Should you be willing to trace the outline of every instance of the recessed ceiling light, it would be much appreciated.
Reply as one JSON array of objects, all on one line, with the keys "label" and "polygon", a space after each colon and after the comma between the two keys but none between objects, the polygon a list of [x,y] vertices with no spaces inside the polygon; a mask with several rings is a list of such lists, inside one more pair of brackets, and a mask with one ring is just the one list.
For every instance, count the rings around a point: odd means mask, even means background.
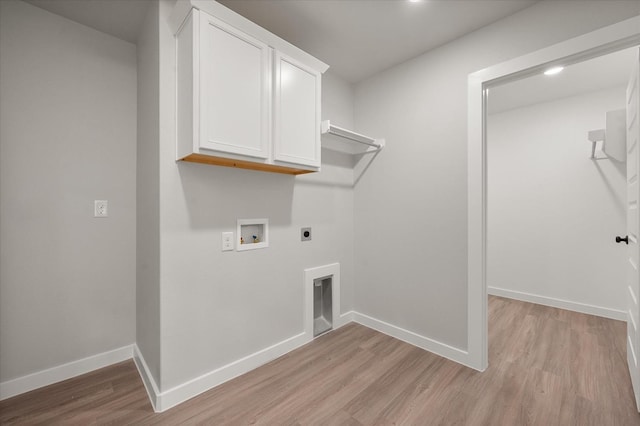
[{"label": "recessed ceiling light", "polygon": [[422,1],[423,0],[409,0],[409,2],[414,3],[418,3]]},{"label": "recessed ceiling light", "polygon": [[548,69],[545,71],[544,72],[545,75],[554,75],[560,73],[562,70],[563,72],[564,67],[560,66],[556,66],[558,67],[553,67]]}]

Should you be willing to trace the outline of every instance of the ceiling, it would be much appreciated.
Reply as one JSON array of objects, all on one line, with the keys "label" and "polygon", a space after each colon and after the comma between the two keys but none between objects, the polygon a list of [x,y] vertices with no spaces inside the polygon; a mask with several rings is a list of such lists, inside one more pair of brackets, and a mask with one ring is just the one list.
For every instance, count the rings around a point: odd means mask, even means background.
[{"label": "ceiling", "polygon": [[148,0],[23,0],[29,3],[53,13],[132,43],[136,43],[138,30],[142,24],[149,2]]},{"label": "ceiling", "polygon": [[600,90],[616,87],[626,86],[634,62],[638,57],[638,47],[624,50],[568,66],[559,74],[548,76],[541,74],[491,88],[488,97],[488,113],[491,114],[528,105]]},{"label": "ceiling", "polygon": [[[350,82],[358,82],[381,71],[462,36],[532,5],[538,0],[428,0],[414,3],[404,0],[222,0],[221,3],[330,65],[332,72]],[[127,41],[134,43],[150,0],[25,0],[29,3]]]},{"label": "ceiling", "polygon": [[330,65],[332,72],[352,83],[357,82],[436,47],[453,40],[532,5],[536,0],[432,0],[413,3],[405,0],[220,0],[221,3]]},{"label": "ceiling", "polygon": [[[404,0],[220,0],[221,3],[329,64],[333,73],[352,83],[359,81],[532,5],[537,0],[426,0],[414,3]],[[539,75],[490,89],[489,112],[493,113],[525,105],[626,84],[633,51],[627,50],[567,67],[562,73],[552,77]],[[135,43],[150,0],[24,0],[36,6],[127,41]]]}]

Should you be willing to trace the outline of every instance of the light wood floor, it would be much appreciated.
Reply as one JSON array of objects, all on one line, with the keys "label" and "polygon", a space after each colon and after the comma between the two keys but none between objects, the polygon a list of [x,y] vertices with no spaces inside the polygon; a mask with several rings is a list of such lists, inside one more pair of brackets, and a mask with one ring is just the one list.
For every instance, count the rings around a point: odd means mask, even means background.
[{"label": "light wood floor", "polygon": [[496,297],[490,297],[490,366],[486,372],[480,373],[359,325],[351,324],[317,339],[311,343],[264,366],[205,393],[161,414],[154,414],[133,362],[129,361],[0,402],[0,424],[107,424],[166,425],[190,424],[347,425],[395,424],[416,425],[640,425],[626,368],[625,323]]}]

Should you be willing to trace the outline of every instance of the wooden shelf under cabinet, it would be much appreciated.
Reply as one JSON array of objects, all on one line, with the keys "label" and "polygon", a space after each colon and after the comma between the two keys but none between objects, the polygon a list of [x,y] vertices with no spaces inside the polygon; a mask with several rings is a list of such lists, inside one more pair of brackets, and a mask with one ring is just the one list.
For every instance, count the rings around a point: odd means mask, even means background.
[{"label": "wooden shelf under cabinet", "polygon": [[257,171],[270,172],[293,175],[299,175],[313,172],[313,170],[306,170],[269,164],[257,163],[248,161],[198,154],[192,154],[180,160],[183,161],[230,167],[253,170]]}]

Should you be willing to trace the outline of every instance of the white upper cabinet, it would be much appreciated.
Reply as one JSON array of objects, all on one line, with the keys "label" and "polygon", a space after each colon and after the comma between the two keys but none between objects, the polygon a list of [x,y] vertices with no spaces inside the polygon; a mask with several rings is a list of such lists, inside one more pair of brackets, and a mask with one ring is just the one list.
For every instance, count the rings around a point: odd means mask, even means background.
[{"label": "white upper cabinet", "polygon": [[186,4],[208,8],[207,12],[191,7],[185,11],[184,1],[179,3],[174,13],[184,16],[176,33],[177,143],[177,159],[182,160],[283,173],[296,174],[318,171],[320,167],[321,74],[327,69],[326,65],[217,3],[192,0]]},{"label": "white upper cabinet", "polygon": [[270,50],[267,44],[240,32],[205,13],[200,13],[200,147],[220,151],[267,159],[269,155],[269,126]]},{"label": "white upper cabinet", "polygon": [[320,140],[320,107],[321,77],[320,73],[277,51],[275,55],[274,114],[274,160],[311,166],[319,167],[321,147]]}]

